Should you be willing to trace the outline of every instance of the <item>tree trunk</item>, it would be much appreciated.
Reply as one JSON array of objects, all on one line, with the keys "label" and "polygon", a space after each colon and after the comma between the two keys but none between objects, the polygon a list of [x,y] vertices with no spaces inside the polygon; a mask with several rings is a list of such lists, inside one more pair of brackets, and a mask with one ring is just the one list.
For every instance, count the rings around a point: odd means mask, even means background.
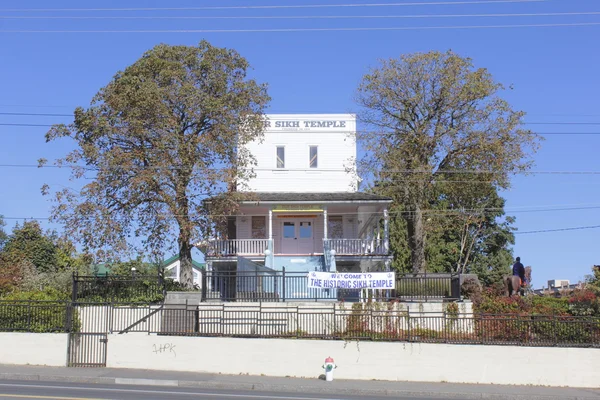
[{"label": "tree trunk", "polygon": [[179,239],[178,237],[179,249],[180,275],[179,280],[183,287],[187,289],[193,289],[193,284],[192,251],[192,246],[190,242],[190,238],[184,232],[180,232]]},{"label": "tree trunk", "polygon": [[425,249],[425,233],[423,223],[423,216],[422,211],[419,206],[413,206],[411,210],[415,210],[406,216],[408,235],[408,242],[411,253],[411,260],[413,273],[424,273],[426,268]]}]

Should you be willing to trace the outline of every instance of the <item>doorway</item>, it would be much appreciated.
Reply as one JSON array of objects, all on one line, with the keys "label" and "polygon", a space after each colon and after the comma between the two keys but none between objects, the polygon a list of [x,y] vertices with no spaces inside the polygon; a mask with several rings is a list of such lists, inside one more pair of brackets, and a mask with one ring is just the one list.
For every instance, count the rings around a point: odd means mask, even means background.
[{"label": "doorway", "polygon": [[314,251],[314,220],[301,220],[303,219],[293,220],[283,220],[281,228],[282,235],[281,244],[281,254],[312,254]]}]

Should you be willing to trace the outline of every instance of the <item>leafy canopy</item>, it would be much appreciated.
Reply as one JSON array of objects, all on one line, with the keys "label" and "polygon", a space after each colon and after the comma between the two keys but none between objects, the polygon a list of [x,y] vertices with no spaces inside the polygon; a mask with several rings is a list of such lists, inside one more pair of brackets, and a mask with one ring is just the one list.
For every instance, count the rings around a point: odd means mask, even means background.
[{"label": "leafy canopy", "polygon": [[66,189],[56,192],[53,218],[65,224],[65,232],[104,259],[133,250],[149,250],[154,257],[171,248],[176,237],[182,264],[182,281],[191,284],[191,247],[212,230],[212,222],[202,200],[223,193],[229,194],[219,197],[225,208],[234,206],[231,189],[243,185],[252,172],[255,161],[242,145],[250,141],[261,139],[263,130],[263,111],[270,99],[265,86],[247,77],[249,63],[234,50],[215,47],[203,40],[198,46],[172,46],[161,44],[147,52],[133,64],[117,74],[93,99],[90,108],[76,108],[73,125],[55,125],[47,134],[48,141],[67,136],[75,141],[76,149],[57,163],[75,165],[73,179],[88,178],[79,192]]},{"label": "leafy canopy", "polygon": [[[475,68],[471,59],[462,57],[450,51],[444,53],[434,51],[426,53],[415,53],[384,61],[365,75],[357,91],[357,102],[361,106],[360,119],[370,129],[360,137],[367,154],[361,161],[362,171],[376,184],[374,191],[392,197],[403,210],[411,264],[414,272],[424,272],[426,265],[426,240],[427,228],[424,213],[445,197],[448,206],[459,209],[464,204],[485,197],[490,188],[508,188],[510,174],[528,170],[532,164],[530,155],[538,149],[539,137],[532,132],[522,128],[523,112],[513,110],[500,96],[503,86],[495,81],[485,68]],[[465,177],[471,184],[461,184]]]}]

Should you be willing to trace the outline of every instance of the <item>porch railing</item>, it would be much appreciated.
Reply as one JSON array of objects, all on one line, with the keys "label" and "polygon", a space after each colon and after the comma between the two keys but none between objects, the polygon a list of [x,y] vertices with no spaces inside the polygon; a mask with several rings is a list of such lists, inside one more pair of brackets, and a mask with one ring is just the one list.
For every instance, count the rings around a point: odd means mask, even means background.
[{"label": "porch railing", "polygon": [[325,246],[332,250],[335,250],[336,255],[387,255],[388,253],[384,240],[370,239],[324,239]]},{"label": "porch railing", "polygon": [[207,250],[208,256],[222,256],[245,255],[263,255],[268,248],[269,244],[269,239],[231,239],[229,240],[213,240],[209,241]]}]

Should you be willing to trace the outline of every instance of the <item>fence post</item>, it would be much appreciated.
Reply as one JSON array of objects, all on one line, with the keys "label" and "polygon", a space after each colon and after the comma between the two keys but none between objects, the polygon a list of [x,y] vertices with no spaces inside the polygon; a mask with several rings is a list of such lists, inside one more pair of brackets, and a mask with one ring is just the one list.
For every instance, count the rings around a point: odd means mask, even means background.
[{"label": "fence post", "polygon": [[207,297],[207,282],[206,269],[201,269],[201,302],[205,302]]},{"label": "fence post", "polygon": [[285,265],[282,269],[282,299],[285,303],[286,297],[286,282],[285,269]]},{"label": "fence post", "polygon": [[73,278],[72,285],[72,299],[71,299],[73,303],[77,301],[78,295],[78,276],[75,271],[74,273],[73,271],[73,275],[72,280]]}]

